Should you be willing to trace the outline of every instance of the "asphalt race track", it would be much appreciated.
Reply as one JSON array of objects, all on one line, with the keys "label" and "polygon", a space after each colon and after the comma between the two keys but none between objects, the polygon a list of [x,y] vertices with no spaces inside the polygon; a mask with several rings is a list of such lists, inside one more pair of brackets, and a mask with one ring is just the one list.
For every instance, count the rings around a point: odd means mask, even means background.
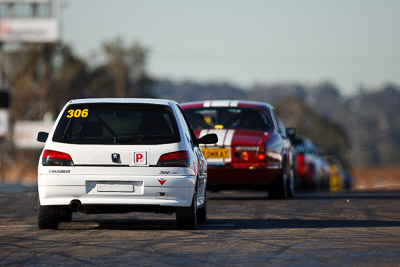
[{"label": "asphalt race track", "polygon": [[60,223],[60,230],[38,230],[36,223],[37,192],[35,187],[8,186],[0,185],[0,266],[12,265],[35,266],[171,266],[253,266],[266,265],[270,266],[283,265],[316,266],[324,265],[335,266],[376,266],[380,265],[395,266],[400,265],[400,191],[360,192],[345,192],[333,194],[327,192],[309,193],[298,193],[295,198],[287,200],[268,200],[264,192],[250,191],[243,192],[233,191],[217,193],[208,193],[208,204],[209,220],[194,231],[179,231],[175,229],[175,215],[136,213],[116,215],[94,215],[74,214],[73,223]]}]

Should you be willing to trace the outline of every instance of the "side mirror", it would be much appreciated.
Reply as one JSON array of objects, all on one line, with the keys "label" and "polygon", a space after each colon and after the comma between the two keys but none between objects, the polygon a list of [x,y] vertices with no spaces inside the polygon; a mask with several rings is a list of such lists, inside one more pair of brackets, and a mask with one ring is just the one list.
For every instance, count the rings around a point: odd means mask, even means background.
[{"label": "side mirror", "polygon": [[46,142],[48,137],[49,133],[45,132],[39,132],[37,136],[37,141],[45,143],[43,142]]},{"label": "side mirror", "polygon": [[199,140],[198,138],[198,143],[201,144],[214,144],[218,142],[218,136],[214,133],[210,134],[209,134],[202,136]]}]

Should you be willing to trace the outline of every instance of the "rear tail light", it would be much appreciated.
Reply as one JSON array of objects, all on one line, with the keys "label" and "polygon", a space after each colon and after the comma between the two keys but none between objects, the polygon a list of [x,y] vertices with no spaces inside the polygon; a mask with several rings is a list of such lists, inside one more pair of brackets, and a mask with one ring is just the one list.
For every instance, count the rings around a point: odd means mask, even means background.
[{"label": "rear tail light", "polygon": [[188,151],[184,150],[185,151],[180,151],[168,153],[161,155],[158,161],[157,166],[160,167],[190,167],[190,155]]},{"label": "rear tail light", "polygon": [[305,159],[304,154],[298,154],[297,157],[297,173],[300,175],[304,175],[306,173],[307,169],[307,167],[305,163]]},{"label": "rear tail light", "polygon": [[257,147],[247,146],[238,146],[236,147],[236,151],[234,155],[234,156],[243,160],[247,161],[249,160],[249,156],[253,153],[253,155],[255,150],[256,152]]},{"label": "rear tail light", "polygon": [[263,161],[265,160],[265,147],[263,146],[259,146],[257,152],[257,156],[258,160]]},{"label": "rear tail light", "polygon": [[265,157],[265,150],[264,146],[237,146],[236,148],[235,157],[237,157],[247,161],[251,159],[252,160],[256,159],[255,158],[261,161],[264,161]]},{"label": "rear tail light", "polygon": [[42,165],[45,166],[72,166],[73,164],[72,158],[69,154],[61,152],[50,150],[46,150],[43,152],[42,161]]},{"label": "rear tail light", "polygon": [[249,159],[249,152],[245,151],[236,151],[234,155],[234,156],[243,160],[248,161]]}]

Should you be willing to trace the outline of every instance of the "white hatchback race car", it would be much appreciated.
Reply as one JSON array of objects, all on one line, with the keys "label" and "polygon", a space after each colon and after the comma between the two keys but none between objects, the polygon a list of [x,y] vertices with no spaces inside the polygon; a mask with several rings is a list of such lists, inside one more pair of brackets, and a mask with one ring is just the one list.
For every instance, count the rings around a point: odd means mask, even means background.
[{"label": "white hatchback race car", "polygon": [[207,163],[199,148],[199,144],[217,143],[217,135],[211,134],[197,139],[180,107],[175,101],[155,99],[85,99],[69,101],[60,113],[50,133],[39,132],[37,140],[45,143],[38,166],[38,225],[40,229],[57,229],[60,221],[71,221],[73,212],[80,212],[89,214],[102,213],[121,213],[137,211],[143,212],[176,213],[177,229],[195,229],[198,222],[206,222],[206,197]]}]

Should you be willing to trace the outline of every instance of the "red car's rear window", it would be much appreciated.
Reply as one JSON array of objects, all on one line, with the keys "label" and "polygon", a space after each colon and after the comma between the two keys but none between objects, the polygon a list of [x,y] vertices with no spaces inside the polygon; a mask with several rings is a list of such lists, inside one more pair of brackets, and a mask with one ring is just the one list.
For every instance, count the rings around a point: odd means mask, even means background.
[{"label": "red car's rear window", "polygon": [[205,108],[194,108],[184,109],[184,112],[188,119],[193,129],[241,129],[261,131],[270,131],[272,128],[272,123],[269,117],[260,110],[256,109],[237,107],[207,107]]}]

